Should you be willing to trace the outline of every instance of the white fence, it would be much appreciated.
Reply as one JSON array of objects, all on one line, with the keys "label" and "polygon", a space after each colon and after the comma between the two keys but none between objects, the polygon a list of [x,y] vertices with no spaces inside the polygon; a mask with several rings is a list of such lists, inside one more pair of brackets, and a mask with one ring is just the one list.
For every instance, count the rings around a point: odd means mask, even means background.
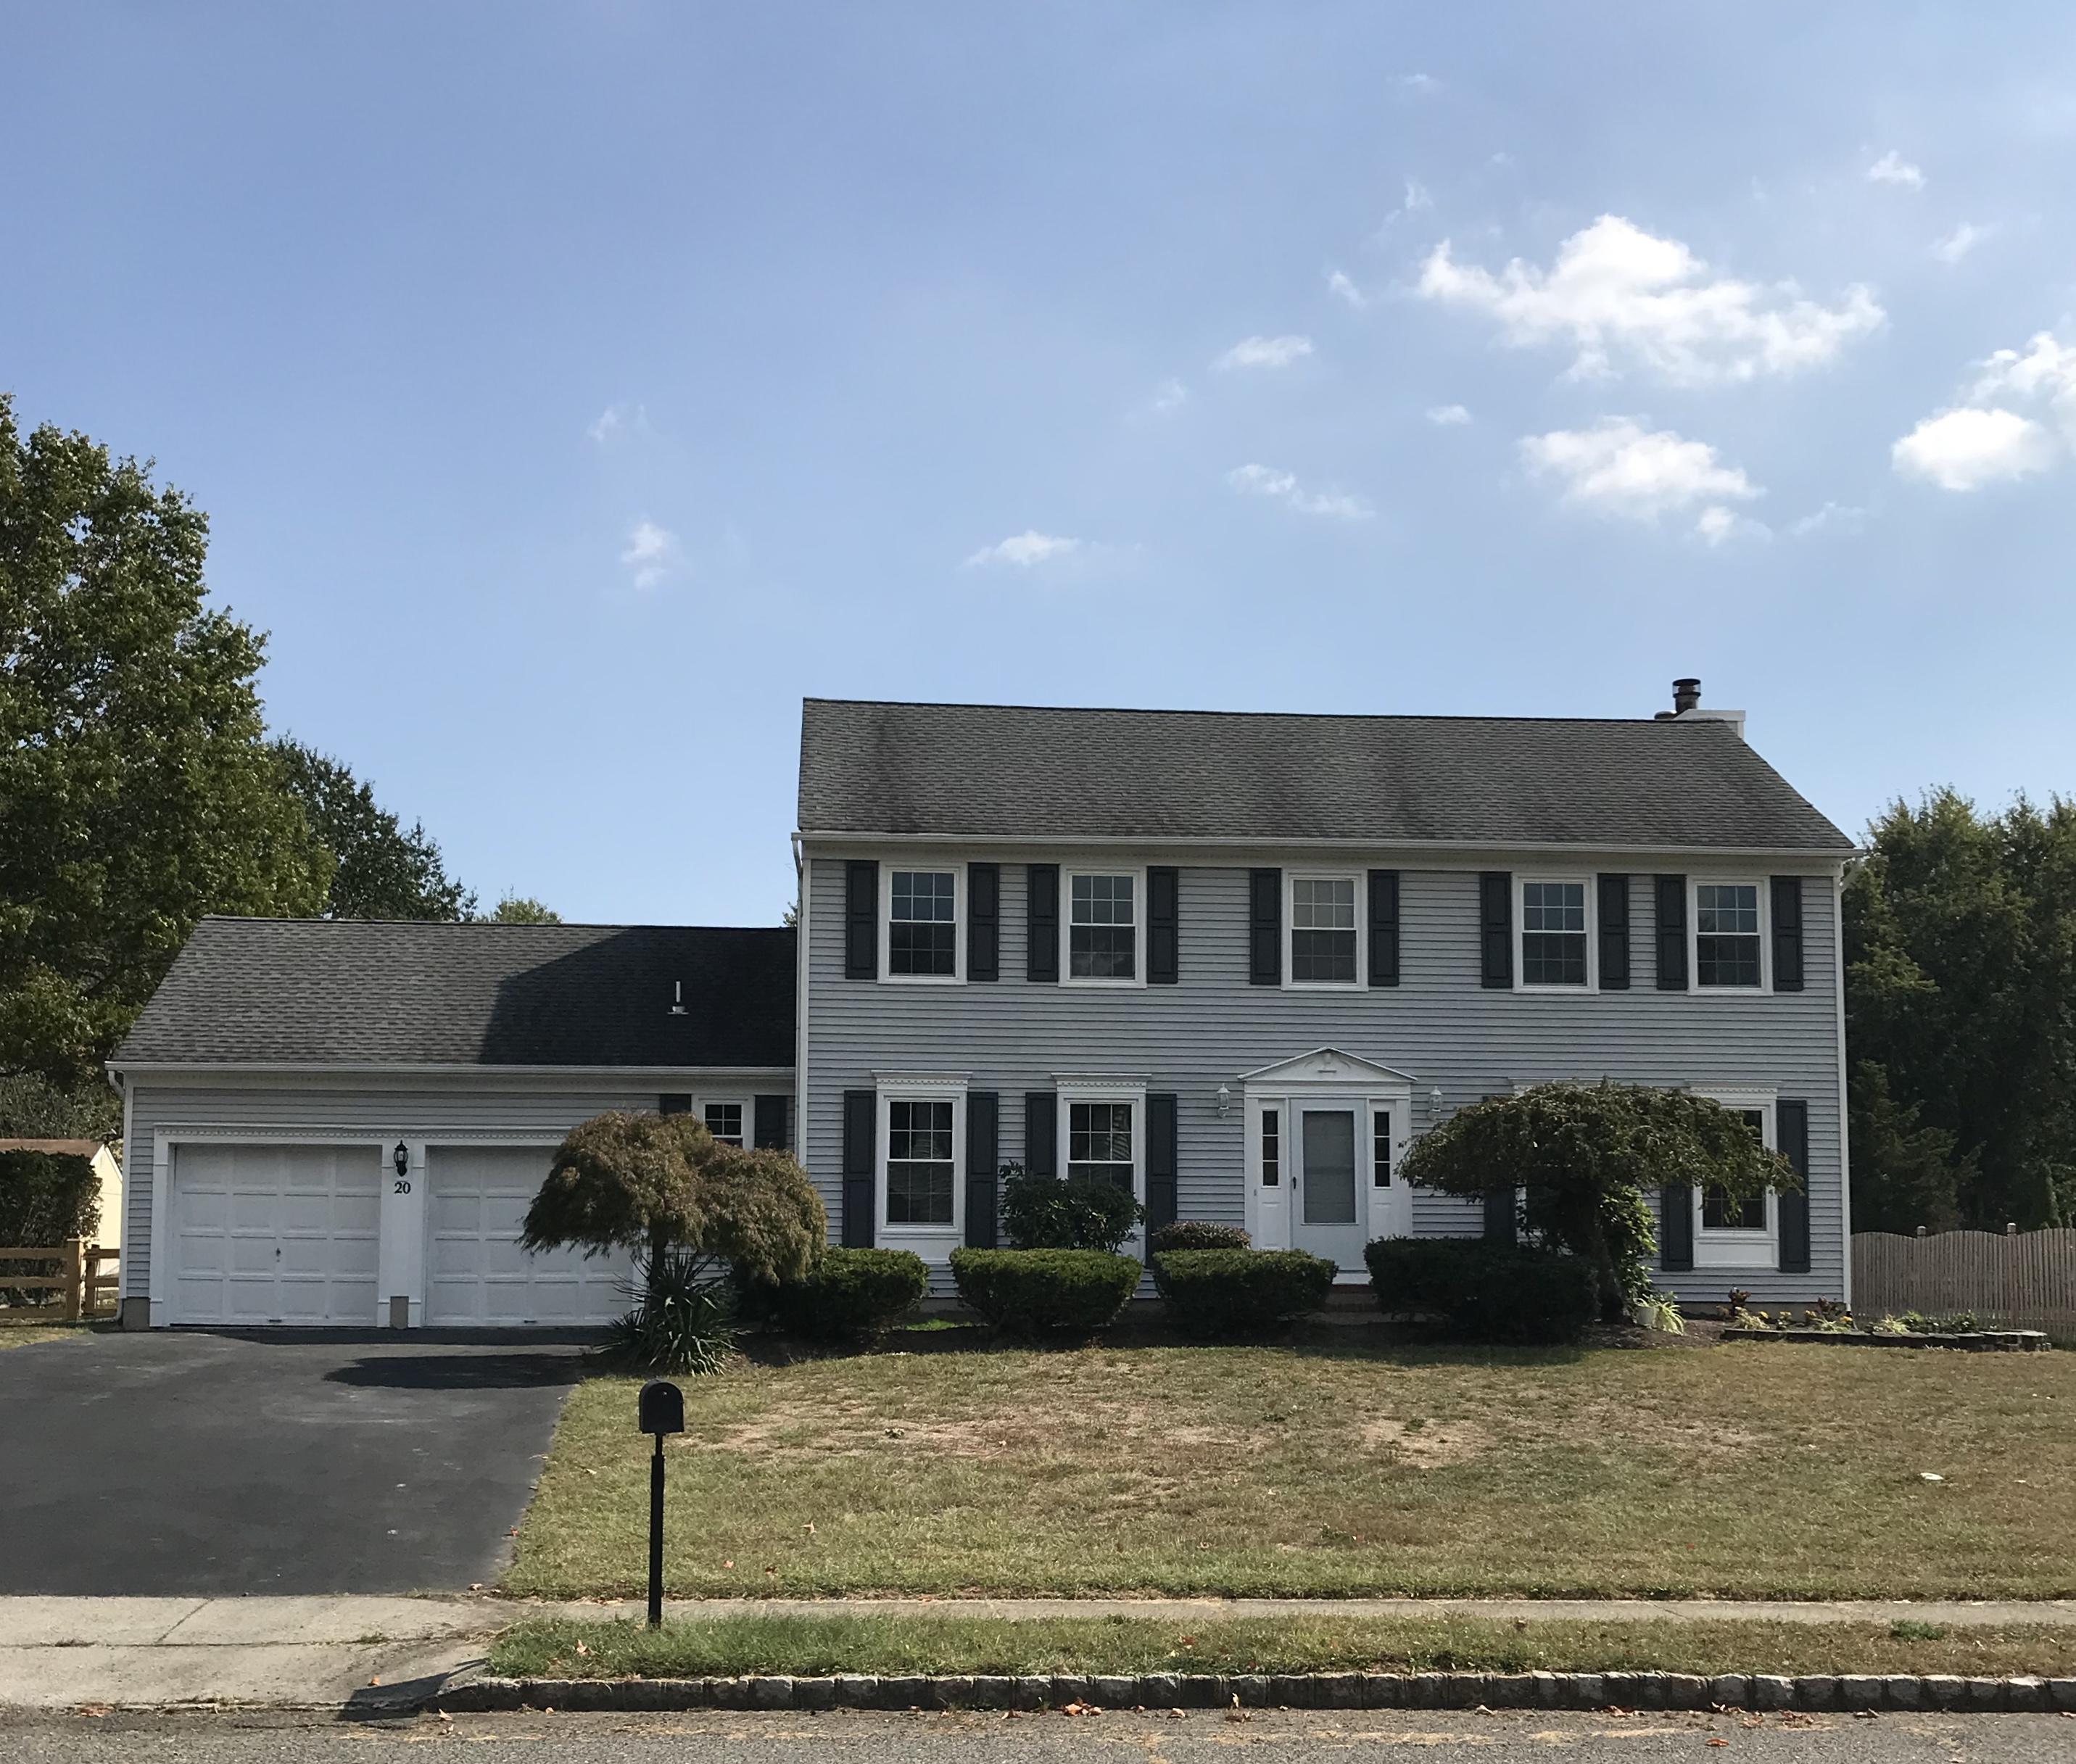
[{"label": "white fence", "polygon": [[2004,1234],[1964,1231],[1914,1237],[1880,1233],[1855,1234],[1853,1239],[1853,1295],[1854,1312],[1864,1319],[1915,1310],[1929,1316],[1967,1311],[2003,1326],[2042,1330],[2063,1340],[2076,1339],[2076,1228]]}]

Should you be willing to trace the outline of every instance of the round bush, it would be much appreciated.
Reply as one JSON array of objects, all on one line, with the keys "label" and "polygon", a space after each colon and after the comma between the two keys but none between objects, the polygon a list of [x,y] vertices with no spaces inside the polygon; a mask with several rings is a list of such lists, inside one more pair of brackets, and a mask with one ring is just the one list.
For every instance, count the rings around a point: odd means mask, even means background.
[{"label": "round bush", "polygon": [[1158,1228],[1148,1237],[1149,1254],[1175,1251],[1222,1250],[1247,1250],[1252,1243],[1248,1231],[1238,1226],[1195,1221],[1179,1221]]},{"label": "round bush", "polygon": [[1064,1332],[1086,1334],[1111,1322],[1129,1300],[1144,1270],[1136,1258],[1098,1251],[1060,1249],[990,1251],[962,1247],[953,1250],[950,1267],[964,1302],[1000,1330],[1026,1337]]},{"label": "round bush", "polygon": [[1084,1175],[1061,1179],[1026,1174],[1019,1165],[1007,1165],[1001,1193],[1001,1219],[1010,1244],[1019,1251],[1045,1248],[1093,1250],[1115,1253],[1144,1215],[1131,1192],[1105,1177]]},{"label": "round bush", "polygon": [[926,1294],[928,1270],[920,1257],[910,1251],[884,1249],[830,1247],[824,1250],[805,1279],[770,1288],[766,1304],[770,1317],[787,1333],[822,1339],[871,1340],[886,1333]]},{"label": "round bush", "polygon": [[1476,1340],[1522,1343],[1558,1343],[1576,1340],[1600,1313],[1600,1281],[1593,1265],[1582,1258],[1477,1239],[1377,1239],[1366,1246],[1365,1257],[1381,1307],[1388,1312],[1436,1312],[1446,1316],[1454,1333]]},{"label": "round bush", "polygon": [[1152,1264],[1156,1284],[1177,1326],[1193,1335],[1216,1336],[1266,1330],[1283,1320],[1318,1309],[1325,1301],[1337,1270],[1335,1263],[1298,1251],[1257,1251],[1244,1248],[1176,1249],[1155,1254]]}]

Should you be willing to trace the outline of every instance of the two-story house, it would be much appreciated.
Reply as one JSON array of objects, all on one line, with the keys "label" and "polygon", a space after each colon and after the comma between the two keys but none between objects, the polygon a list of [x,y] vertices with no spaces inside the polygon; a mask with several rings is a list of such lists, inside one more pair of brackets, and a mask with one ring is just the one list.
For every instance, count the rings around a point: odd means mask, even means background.
[{"label": "two-story house", "polygon": [[798,931],[205,922],[117,1057],[131,1147],[126,1317],[137,1323],[286,1321],[430,1323],[598,1320],[615,1309],[624,1268],[517,1251],[517,1222],[562,1131],[604,1106],[697,1109],[717,1133],[797,1148],[844,1243],[914,1248],[947,1292],[951,1249],[995,1242],[1000,1168],[1100,1173],[1131,1188],[1154,1225],[1179,1217],[1244,1223],[1258,1245],[1313,1249],[1359,1281],[1369,1238],[1510,1229],[1510,1213],[1407,1189],[1399,1165],[1411,1140],[1465,1102],[1551,1078],[1684,1086],[1737,1108],[1804,1174],[1806,1190],[1738,1207],[1683,1189],[1663,1195],[1663,1287],[1704,1302],[1742,1286],[1767,1304],[1844,1295],[1848,1274],[1839,886],[1851,844],[1746,745],[1738,713],[1702,710],[1695,682],[1678,683],[1674,710],[1634,720],[1260,715],[807,701],[799,765]]}]

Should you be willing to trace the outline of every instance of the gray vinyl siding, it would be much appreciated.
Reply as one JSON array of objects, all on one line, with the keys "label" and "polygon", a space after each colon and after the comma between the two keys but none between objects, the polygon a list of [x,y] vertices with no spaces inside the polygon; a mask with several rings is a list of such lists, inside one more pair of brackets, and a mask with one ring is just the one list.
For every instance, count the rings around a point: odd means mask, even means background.
[{"label": "gray vinyl siding", "polygon": [[698,1090],[744,1094],[791,1090],[791,1079],[693,1077],[637,1091],[612,1078],[587,1089],[563,1076],[542,1076],[538,1086],[472,1081],[464,1075],[435,1079],[405,1074],[362,1088],[276,1082],[247,1085],[153,1083],[140,1075],[131,1089],[131,1137],[126,1144],[124,1247],[120,1272],[124,1297],[143,1297],[149,1291],[152,1211],[160,1173],[154,1168],[156,1135],[161,1131],[221,1130],[257,1138],[366,1132],[383,1142],[454,1135],[521,1134],[560,1135],[594,1114],[610,1110],[654,1110],[661,1090]]},{"label": "gray vinyl siding", "polygon": [[[1804,991],[1743,997],[1657,992],[1650,871],[1671,865],[1610,853],[1557,866],[1542,857],[1511,865],[1526,873],[1618,872],[1630,874],[1631,989],[1558,996],[1488,990],[1480,986],[1477,870],[1401,868],[1401,984],[1394,988],[1296,992],[1248,984],[1248,869],[1180,861],[1180,984],[1105,990],[1025,982],[1024,861],[1076,862],[1071,851],[987,851],[1002,864],[1000,981],[957,986],[912,986],[844,979],[843,857],[811,855],[802,1143],[807,1166],[835,1221],[841,1216],[841,1095],[886,1072],[968,1073],[969,1089],[1002,1094],[1000,1156],[1023,1156],[1023,1091],[1051,1088],[1056,1072],[1111,1073],[1178,1094],[1179,1216],[1239,1223],[1244,1211],[1242,1073],[1328,1045],[1414,1075],[1414,1131],[1431,1125],[1426,1094],[1439,1087],[1443,1112],[1519,1085],[1560,1079],[1767,1089],[1809,1104],[1812,1271],[1786,1276],[1772,1268],[1711,1269],[1660,1276],[1668,1290],[1709,1304],[1742,1285],[1760,1303],[1800,1302],[1841,1293],[1845,1283],[1833,884],[1829,873],[1804,873]],[[1476,1206],[1427,1193],[1414,1197],[1416,1233],[1475,1234],[1480,1220]],[[1724,864],[1728,875],[1759,875],[1767,865]],[[1233,1087],[1231,1114],[1219,1117],[1219,1084]],[[1111,864],[1171,861],[1154,849]],[[917,864],[947,861],[910,852],[882,854]],[[1268,853],[1259,861],[1310,868]]]}]

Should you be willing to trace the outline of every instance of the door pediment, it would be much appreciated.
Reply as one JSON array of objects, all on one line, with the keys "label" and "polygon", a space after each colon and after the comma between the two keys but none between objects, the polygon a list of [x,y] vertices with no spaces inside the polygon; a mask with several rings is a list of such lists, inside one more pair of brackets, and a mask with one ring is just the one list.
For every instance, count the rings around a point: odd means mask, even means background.
[{"label": "door pediment", "polygon": [[1409,1089],[1417,1081],[1412,1074],[1327,1046],[1298,1056],[1241,1074],[1241,1082],[1249,1088],[1286,1088],[1293,1085],[1364,1089]]}]

